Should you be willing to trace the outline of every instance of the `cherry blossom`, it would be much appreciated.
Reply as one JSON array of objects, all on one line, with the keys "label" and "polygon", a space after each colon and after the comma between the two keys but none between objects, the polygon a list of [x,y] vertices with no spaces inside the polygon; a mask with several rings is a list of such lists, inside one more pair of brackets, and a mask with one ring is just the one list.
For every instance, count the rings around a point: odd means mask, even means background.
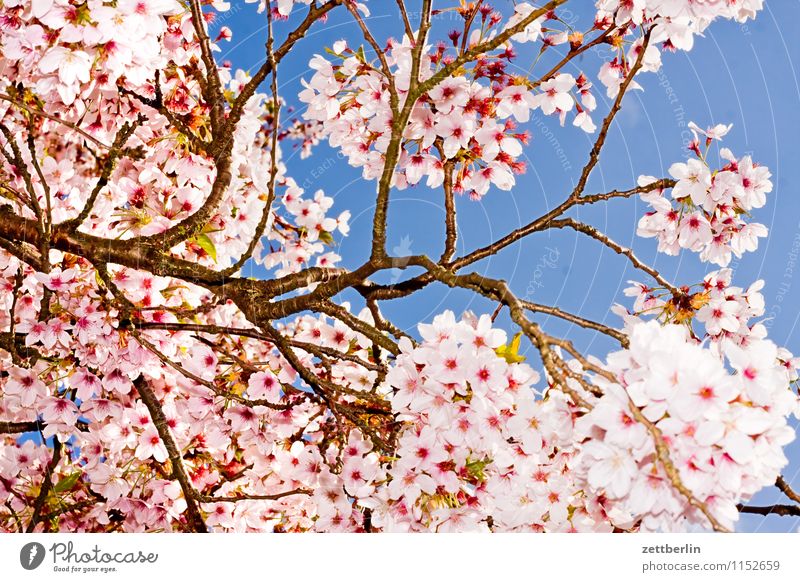
[{"label": "cherry blossom", "polygon": [[[521,145],[530,139],[511,122],[528,123],[532,111],[540,107],[545,115],[557,113],[563,118],[573,108],[574,100],[570,93],[576,82],[571,74],[559,74],[532,91],[522,79],[505,73],[506,62],[513,56],[509,48],[494,61],[491,71],[476,67],[469,74],[444,78],[433,86],[412,110],[404,134],[405,142],[394,184],[400,188],[419,183],[423,175],[428,175],[427,186],[436,187],[443,181],[442,163],[454,159],[457,165],[454,188],[460,192],[471,192],[473,198],[481,198],[493,185],[507,191],[516,183],[513,174],[524,170],[524,163],[519,161]],[[364,179],[376,179],[379,175],[377,168],[389,145],[388,135],[391,131],[391,91],[396,90],[403,99],[409,85],[407,59],[412,43],[405,35],[401,41],[390,41],[385,60],[388,67],[396,71],[391,85],[380,63],[365,61],[361,54],[346,46],[341,46],[340,62],[331,61],[321,55],[315,55],[308,65],[315,73],[304,84],[300,99],[309,106],[303,116],[314,129],[314,137],[303,138],[312,141],[326,135],[331,146],[341,148],[351,166],[362,168]],[[438,64],[446,61],[443,46],[425,53],[419,75],[423,81],[436,75]],[[531,18],[533,7],[528,3],[520,3],[508,24],[513,27]],[[595,129],[589,115],[593,105],[581,110],[573,123],[589,133]],[[535,22],[512,38],[521,42],[533,41],[538,35]],[[584,101],[591,103],[590,84],[585,82],[581,87]],[[500,126],[493,117],[493,113],[506,124]],[[486,12],[481,16],[491,25]]]},{"label": "cherry blossom", "polygon": [[[641,236],[658,238],[659,251],[675,255],[681,247],[699,253],[701,259],[723,267],[729,264],[733,256],[740,257],[746,252],[753,252],[758,246],[758,239],[767,236],[767,228],[759,223],[748,223],[744,217],[751,211],[766,204],[766,194],[772,190],[769,170],[752,162],[750,155],[737,160],[727,147],[720,150],[720,157],[728,163],[712,173],[705,155],[696,141],[690,146],[696,157],[672,165],[668,172],[677,181],[671,190],[672,202],[658,190],[642,194],[642,198],[653,208],[639,222],[637,233]],[[710,129],[706,150],[712,139],[720,139],[727,131],[726,127]],[[638,183],[645,185],[652,182],[651,177],[641,176]]]},{"label": "cherry blossom", "polygon": [[[658,70],[673,50],[687,50],[715,19],[749,20],[762,8],[762,1],[598,0],[585,29],[566,24],[558,2],[495,7],[484,1],[451,3],[448,13],[464,23],[449,33],[417,25],[418,14],[385,39],[370,36],[368,2],[259,1],[244,10],[268,13],[266,57],[249,73],[214,59],[234,30],[209,26],[232,6],[226,2],[8,0],[0,7],[0,175],[0,527],[3,531],[442,532],[676,531],[692,527],[732,529],[739,506],[776,480],[787,461],[783,449],[793,438],[787,419],[800,409],[795,388],[800,359],[768,339],[762,281],[733,284],[732,257],[755,251],[767,228],[749,217],[771,202],[771,173],[750,157],[710,147],[729,135],[731,125],[690,126],[689,158],[672,164],[665,178],[642,176],[635,187],[598,195],[597,201],[639,193],[650,208],[636,229],[669,255],[688,250],[720,268],[697,280],[672,284],[654,269],[633,262],[655,282],[630,282],[621,330],[517,298],[511,284],[471,268],[526,235],[578,223],[557,213],[590,201],[581,183],[556,210],[480,250],[460,252],[455,196],[478,199],[513,189],[538,147],[530,126],[541,116],[558,116],[561,131],[590,133],[598,152],[627,90],[642,89],[634,77]],[[332,193],[290,171],[291,142],[308,158],[323,140],[366,181],[376,190],[371,247],[360,267],[339,245],[360,209],[342,209]],[[388,207],[395,189],[444,190],[447,215],[442,255],[388,252]],[[394,324],[387,303],[439,285],[477,294],[491,304],[486,313],[457,315],[445,307],[410,330]],[[296,102],[277,81],[283,58],[333,11],[353,20],[353,31],[311,58]],[[620,349],[582,354],[566,339],[550,335],[536,310],[579,323],[620,343]],[[580,71],[591,43],[607,45],[599,70]],[[569,57],[549,73],[532,53],[550,60],[559,49]],[[597,85],[617,102],[598,116]]]},{"label": "cherry blossom", "polygon": [[[651,321],[634,326],[630,336],[630,348],[609,355],[608,366],[620,383],[607,385],[605,378],[599,379],[606,392],[592,411],[580,419],[577,430],[584,430],[589,438],[580,452],[588,486],[609,497],[626,518],[640,521],[642,530],[673,530],[694,522],[708,527],[708,517],[696,508],[701,507],[728,528],[737,517],[736,504],[773,482],[787,461],[781,449],[795,437],[786,418],[797,410],[797,396],[789,390],[773,343],[755,339],[742,348],[725,339],[718,354],[693,340],[684,327]],[[635,499],[635,494],[655,488],[672,501],[657,505]],[[752,372],[753,381],[743,371],[751,362],[745,354],[764,355],[765,370]],[[680,478],[700,505],[687,506],[674,486],[674,478]],[[614,430],[608,419],[616,417],[637,430]],[[669,459],[658,453],[654,438],[668,443]],[[632,411],[638,411],[648,422],[635,419]],[[671,476],[668,467],[677,470],[677,476]]]}]

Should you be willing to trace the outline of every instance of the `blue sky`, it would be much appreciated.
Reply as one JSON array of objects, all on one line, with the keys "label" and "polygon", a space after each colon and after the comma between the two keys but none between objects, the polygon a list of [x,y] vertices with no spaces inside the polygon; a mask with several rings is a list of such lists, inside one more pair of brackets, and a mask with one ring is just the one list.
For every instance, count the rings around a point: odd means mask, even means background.
[{"label": "blue sky", "polygon": [[[663,71],[638,78],[645,91],[628,94],[586,192],[602,192],[633,187],[640,173],[664,178],[671,163],[685,159],[686,124],[692,120],[703,126],[719,123],[735,124],[723,141],[738,157],[747,153],[772,171],[775,188],[753,219],[769,226],[770,234],[757,251],[733,262],[735,284],[745,287],[757,279],[766,280],[765,294],[771,339],[800,353],[800,262],[800,205],[795,187],[800,181],[800,149],[795,145],[800,124],[800,89],[795,63],[800,62],[800,48],[789,25],[800,17],[800,0],[770,0],[757,20],[746,23],[718,22],[711,26],[690,53],[665,53]],[[613,252],[573,232],[557,231],[530,237],[472,268],[493,277],[506,279],[518,295],[617,326],[620,322],[608,309],[615,301],[628,305],[622,291],[629,279],[648,280]],[[459,255],[484,245],[547,211],[568,195],[587,159],[592,137],[572,127],[560,128],[556,119],[536,115],[527,126],[534,138],[526,150],[528,169],[511,193],[493,189],[479,202],[458,198]],[[346,267],[356,267],[368,257],[375,187],[323,143],[307,161],[287,148],[283,151],[291,175],[311,192],[319,188],[335,198],[335,209],[353,211],[351,235],[336,241]],[[647,210],[640,200],[619,200],[572,214],[627,246],[677,284],[695,283],[715,267],[700,263],[691,253],[670,257],[656,253],[654,240],[635,237],[636,220]],[[388,247],[397,255],[424,253],[439,256],[443,243],[443,206],[440,192],[416,188],[392,193],[389,218]],[[308,59],[342,37],[357,45],[362,36],[345,11],[336,9],[325,24],[317,26],[280,65],[279,88],[288,105],[299,107],[300,78],[309,77]],[[495,306],[471,293],[433,286],[412,298],[384,304],[382,309],[398,326],[408,329],[449,307],[458,313],[468,308],[480,313],[493,311]],[[238,68],[254,70],[263,62],[266,18],[251,5],[238,1],[214,26],[229,25],[234,31],[233,41],[224,45],[222,56]],[[392,1],[371,0],[368,24],[379,42],[403,32]],[[572,339],[580,347],[600,356],[615,348],[609,341],[559,321],[540,318],[547,330]],[[743,516],[739,528],[746,531],[797,531],[800,518]],[[592,1],[572,1],[562,15],[576,29],[587,30],[593,18]],[[565,69],[576,75],[582,70],[595,81],[600,55],[587,54]],[[795,487],[800,489],[800,442],[787,450],[793,462],[784,474]],[[434,18],[433,39],[443,38],[458,23],[449,13]],[[298,9],[289,21],[276,24],[278,40],[298,23],[306,11]],[[598,125],[609,106],[602,86],[596,92],[599,104],[594,120]],[[786,502],[773,490],[760,494],[753,503]],[[516,63],[522,72],[531,65],[530,54],[522,50]],[[495,8],[509,12],[511,0],[495,0]],[[407,277],[411,272],[386,274],[383,282]],[[532,70],[534,74],[548,70],[546,59]],[[413,17],[417,0],[406,0]],[[511,328],[502,314],[497,323]]]}]

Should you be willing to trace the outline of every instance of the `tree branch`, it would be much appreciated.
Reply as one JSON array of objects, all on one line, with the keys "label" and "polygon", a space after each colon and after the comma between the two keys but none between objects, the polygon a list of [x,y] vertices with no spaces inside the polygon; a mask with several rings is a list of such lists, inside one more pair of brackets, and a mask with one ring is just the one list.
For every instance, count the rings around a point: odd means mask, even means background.
[{"label": "tree branch", "polygon": [[620,245],[594,227],[577,221],[571,218],[555,220],[550,223],[551,228],[563,228],[568,227],[574,230],[585,234],[598,241],[618,254],[627,257],[633,266],[642,271],[648,274],[663,287],[670,291],[674,297],[682,295],[681,291],[671,283],[666,280],[657,270],[649,266],[636,257],[631,249]]},{"label": "tree branch", "polygon": [[171,465],[173,478],[177,480],[183,492],[187,507],[188,524],[193,532],[206,533],[208,530],[196,501],[197,492],[194,488],[183,464],[183,458],[171,434],[168,423],[158,399],[142,375],[133,382],[142,401],[148,410],[158,433],[167,450]]},{"label": "tree branch", "polygon": [[36,525],[40,522],[43,509],[47,499],[53,487],[52,475],[61,458],[62,450],[62,446],[59,440],[54,438],[53,445],[53,452],[51,460],[46,467],[39,493],[34,502],[32,515],[25,532],[30,533],[34,532]]},{"label": "tree branch", "polygon": [[792,505],[786,505],[778,504],[770,506],[751,506],[740,504],[736,506],[740,513],[755,514],[765,516],[771,515],[784,516],[792,516],[796,517],[800,516],[800,506]]}]

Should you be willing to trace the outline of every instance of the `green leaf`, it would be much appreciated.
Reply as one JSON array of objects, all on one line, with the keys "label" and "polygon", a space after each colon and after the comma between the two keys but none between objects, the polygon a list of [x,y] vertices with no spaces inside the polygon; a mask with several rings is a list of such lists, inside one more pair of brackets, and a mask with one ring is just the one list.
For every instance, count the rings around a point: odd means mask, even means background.
[{"label": "green leaf", "polygon": [[331,55],[335,57],[341,58],[341,56],[340,54],[335,52],[332,48],[328,47],[325,47],[324,50],[326,53]]},{"label": "green leaf", "polygon": [[525,361],[526,357],[519,355],[519,350],[521,341],[522,333],[518,331],[513,338],[510,344],[501,346],[496,349],[497,355],[502,357],[509,363],[519,363]]},{"label": "green leaf", "polygon": [[216,262],[217,260],[217,255],[215,246],[212,240],[205,234],[200,234],[191,239],[196,243]]},{"label": "green leaf", "polygon": [[80,478],[82,474],[79,472],[75,472],[57,482],[53,487],[53,491],[56,493],[62,493],[71,490]]},{"label": "green leaf", "polygon": [[488,458],[483,458],[485,459],[470,461],[468,458],[466,464],[467,473],[475,479],[480,482],[486,481],[486,476],[484,472],[485,467],[492,461]]}]

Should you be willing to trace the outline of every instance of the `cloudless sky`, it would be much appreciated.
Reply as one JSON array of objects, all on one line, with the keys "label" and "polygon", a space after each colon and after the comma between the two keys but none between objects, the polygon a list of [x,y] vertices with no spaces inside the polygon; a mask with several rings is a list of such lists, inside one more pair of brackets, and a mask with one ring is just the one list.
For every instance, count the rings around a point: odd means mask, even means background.
[{"label": "cloudless sky", "polygon": [[[645,90],[628,93],[585,192],[602,192],[633,187],[641,173],[667,178],[669,165],[685,159],[686,124],[693,120],[701,126],[723,123],[735,124],[722,143],[738,156],[750,153],[755,161],[771,168],[774,188],[765,207],[756,211],[753,220],[766,224],[771,232],[757,250],[732,263],[735,284],[745,287],[762,278],[771,339],[800,354],[800,205],[796,186],[800,181],[800,149],[796,146],[800,127],[800,91],[796,66],[800,59],[796,25],[800,16],[800,0],[769,0],[757,19],[744,25],[726,21],[715,22],[690,52],[664,53],[662,72],[636,77]],[[630,279],[648,282],[647,276],[631,268],[626,260],[596,242],[571,231],[553,231],[529,237],[491,258],[467,268],[507,280],[518,296],[559,307],[613,326],[622,324],[608,309],[616,301],[631,306],[622,291]],[[535,114],[526,126],[534,138],[524,152],[529,168],[510,193],[491,189],[481,201],[458,198],[459,255],[489,243],[547,211],[567,197],[586,162],[593,138],[568,124],[561,129],[556,118]],[[290,174],[311,193],[320,188],[335,199],[332,215],[348,208],[353,213],[350,236],[337,238],[337,252],[344,257],[343,266],[353,268],[368,258],[375,187],[324,143],[306,161],[284,141],[284,157]],[[635,237],[636,221],[648,208],[639,198],[613,201],[570,214],[595,226],[623,245],[632,246],[640,257],[678,285],[695,283],[716,266],[702,263],[689,251],[676,258],[657,253],[655,240]],[[388,246],[393,255],[423,254],[438,257],[444,245],[442,192],[419,187],[392,192],[389,214]],[[287,106],[283,119],[303,113],[298,97],[301,78],[311,78],[307,60],[342,37],[353,47],[361,44],[361,34],[347,12],[337,7],[324,24],[316,24],[279,67],[279,90]],[[432,286],[410,298],[382,304],[383,312],[397,325],[410,331],[443,310],[493,312],[495,305],[468,292]],[[233,0],[232,9],[214,24],[214,30],[225,24],[233,30],[233,41],[223,44],[222,56],[238,68],[253,71],[265,60],[266,16],[256,13],[255,5]],[[561,321],[534,316],[550,332],[572,339],[577,346],[601,357],[618,346],[603,338]],[[372,16],[365,21],[381,44],[390,36],[398,38],[403,32],[394,1],[368,0]],[[569,64],[564,71],[576,76],[583,70],[594,82],[599,106],[593,117],[598,127],[610,106],[603,86],[595,80],[603,55],[589,52]],[[800,518],[742,516],[738,529],[745,531],[797,531]],[[590,28],[594,13],[590,0],[572,0],[560,14],[571,26],[584,31]],[[453,14],[445,13],[433,18],[432,40],[444,39],[451,29],[464,26]],[[783,475],[800,490],[800,441],[786,449],[792,461]],[[307,9],[299,7],[288,21],[275,25],[278,43],[301,21]],[[533,59],[529,45],[518,45],[520,55],[514,64],[520,74],[528,71]],[[786,502],[773,487],[755,497],[753,504]],[[531,72],[542,74],[567,48],[559,46]],[[414,270],[386,272],[378,281],[395,282],[415,274]],[[507,14],[514,9],[511,0],[495,0],[494,7]],[[416,26],[420,0],[405,0]],[[498,318],[497,324],[514,331],[505,313]],[[434,8],[453,6],[456,0],[435,1]],[[248,275],[266,276],[251,265]],[[353,295],[342,296],[359,304]]]}]

